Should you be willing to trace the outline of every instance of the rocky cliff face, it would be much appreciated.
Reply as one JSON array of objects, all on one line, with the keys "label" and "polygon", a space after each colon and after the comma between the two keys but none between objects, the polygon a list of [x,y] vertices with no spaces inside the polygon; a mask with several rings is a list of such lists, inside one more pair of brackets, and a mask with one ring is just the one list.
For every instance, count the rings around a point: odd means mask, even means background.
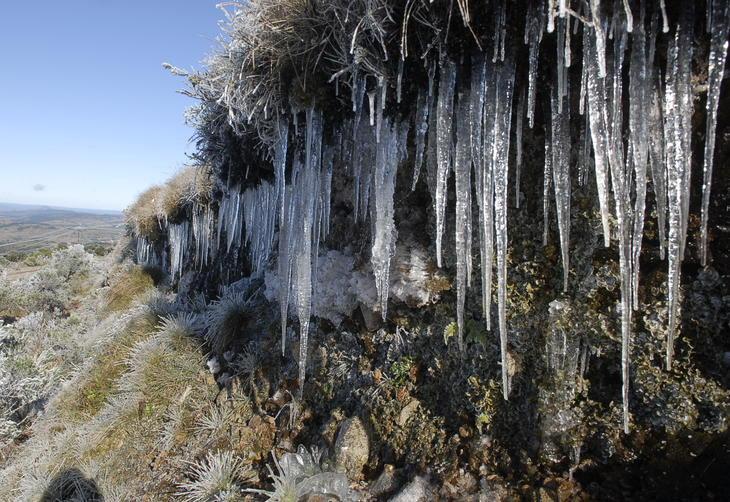
[{"label": "rocky cliff face", "polygon": [[138,261],[166,268],[182,296],[203,290],[212,299],[229,286],[258,295],[254,320],[242,317],[223,345],[208,337],[220,355],[254,340],[273,355],[261,376],[262,401],[290,390],[299,409],[288,432],[280,431],[279,444],[317,444],[337,448],[334,433],[345,418],[358,416],[370,442],[363,473],[366,480],[426,474],[412,490],[443,495],[529,493],[558,498],[579,493],[618,498],[631,494],[670,496],[729,489],[721,475],[728,467],[727,441],[730,298],[728,291],[728,156],[730,145],[727,101],[720,100],[729,19],[728,2],[587,2],[408,2],[260,2],[229,12],[230,39],[203,72],[189,75],[189,93],[201,101],[190,116],[198,134],[199,160],[207,169],[189,181],[171,209],[159,204],[161,193],[130,214]]}]

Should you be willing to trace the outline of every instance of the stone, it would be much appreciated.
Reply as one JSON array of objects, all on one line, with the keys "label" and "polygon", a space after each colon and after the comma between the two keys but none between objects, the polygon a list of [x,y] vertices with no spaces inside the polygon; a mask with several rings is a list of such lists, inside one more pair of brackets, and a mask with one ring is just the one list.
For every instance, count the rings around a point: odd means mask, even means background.
[{"label": "stone", "polygon": [[386,464],[382,472],[370,488],[370,493],[373,497],[380,498],[388,495],[394,492],[399,487],[400,483],[398,474],[394,466],[390,464]]},{"label": "stone", "polygon": [[416,399],[412,399],[409,403],[404,406],[401,411],[398,418],[398,425],[405,426],[408,421],[413,415],[416,411],[420,405],[420,401]]},{"label": "stone", "polygon": [[369,439],[362,422],[359,417],[353,417],[345,420],[341,426],[335,442],[334,451],[334,458],[335,464],[340,472],[345,472],[351,480],[362,478],[362,471],[369,458]]},{"label": "stone", "polygon": [[392,498],[390,502],[423,502],[433,500],[434,496],[434,490],[428,479],[422,476],[416,476],[394,497]]}]

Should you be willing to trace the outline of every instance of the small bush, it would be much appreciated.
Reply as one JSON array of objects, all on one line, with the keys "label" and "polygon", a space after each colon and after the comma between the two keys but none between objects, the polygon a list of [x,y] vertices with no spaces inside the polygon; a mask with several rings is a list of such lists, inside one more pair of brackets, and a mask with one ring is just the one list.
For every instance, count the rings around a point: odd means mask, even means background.
[{"label": "small bush", "polygon": [[109,245],[101,243],[90,243],[85,245],[85,250],[89,253],[99,257],[106,256],[112,251],[113,247]]},{"label": "small bush", "polygon": [[234,340],[242,340],[244,334],[251,321],[252,314],[248,305],[247,296],[241,292],[233,294],[226,294],[217,301],[212,304],[208,314],[208,327],[207,338],[214,352],[220,355],[229,348]]},{"label": "small bush", "polygon": [[206,457],[198,463],[192,464],[191,473],[191,481],[180,484],[178,495],[181,499],[192,502],[226,501],[243,500],[240,483],[250,482],[256,476],[249,470],[244,468],[243,463],[229,451],[213,453],[208,453]]}]

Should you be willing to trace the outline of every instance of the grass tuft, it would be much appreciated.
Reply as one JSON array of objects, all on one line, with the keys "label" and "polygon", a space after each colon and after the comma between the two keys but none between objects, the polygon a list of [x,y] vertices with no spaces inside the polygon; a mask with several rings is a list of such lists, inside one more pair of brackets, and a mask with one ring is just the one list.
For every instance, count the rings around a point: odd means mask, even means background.
[{"label": "grass tuft", "polygon": [[240,484],[246,484],[256,480],[256,475],[250,470],[245,468],[243,462],[230,451],[224,451],[213,453],[209,452],[204,459],[191,465],[190,480],[179,485],[180,490],[177,494],[181,499],[190,502],[229,501],[243,500]]},{"label": "grass tuft", "polygon": [[151,291],[154,287],[155,282],[153,278],[143,267],[137,266],[131,266],[112,277],[107,295],[105,309],[108,313],[121,311],[129,308],[135,300],[139,299],[144,293]]}]

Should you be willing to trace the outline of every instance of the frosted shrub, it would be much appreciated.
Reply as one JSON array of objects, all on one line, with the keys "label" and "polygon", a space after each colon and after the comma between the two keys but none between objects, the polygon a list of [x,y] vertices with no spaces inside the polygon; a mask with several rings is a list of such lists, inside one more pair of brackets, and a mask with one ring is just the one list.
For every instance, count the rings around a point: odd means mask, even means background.
[{"label": "frosted shrub", "polygon": [[54,252],[49,263],[49,267],[57,274],[66,280],[69,280],[74,277],[84,276],[90,272],[92,264],[93,256],[86,252],[82,245],[79,244]]},{"label": "frosted shrub", "polygon": [[192,480],[179,485],[180,489],[177,495],[183,500],[190,502],[231,501],[243,500],[239,483],[246,483],[251,481],[255,476],[252,472],[245,468],[241,460],[229,451],[210,453],[200,462],[192,464],[191,471]]},{"label": "frosted shrub", "polygon": [[246,490],[267,496],[267,500],[273,502],[294,502],[308,496],[330,496],[342,501],[355,500],[349,488],[349,483],[345,474],[330,472],[322,468],[322,453],[316,448],[308,449],[301,445],[295,453],[287,452],[278,461],[272,452],[273,460],[276,468],[276,472],[267,465],[273,484],[272,490]]}]

